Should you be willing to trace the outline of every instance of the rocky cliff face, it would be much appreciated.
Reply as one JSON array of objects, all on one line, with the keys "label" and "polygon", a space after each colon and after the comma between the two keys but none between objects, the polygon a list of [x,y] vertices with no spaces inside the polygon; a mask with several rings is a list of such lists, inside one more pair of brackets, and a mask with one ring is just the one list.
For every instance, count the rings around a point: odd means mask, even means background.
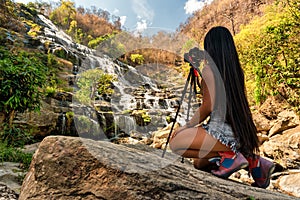
[{"label": "rocky cliff face", "polygon": [[[178,105],[178,98],[183,88],[176,83],[182,83],[182,77],[180,72],[160,64],[159,63],[144,65],[135,68],[119,61],[115,58],[111,58],[99,51],[96,51],[85,46],[75,43],[72,38],[57,27],[48,19],[42,15],[36,15],[34,20],[41,28],[35,40],[40,42],[26,45],[30,48],[40,49],[46,53],[53,54],[63,66],[56,75],[64,82],[69,83],[65,88],[61,88],[55,92],[52,96],[45,97],[41,110],[41,114],[31,112],[23,114],[18,113],[14,123],[29,127],[36,136],[42,138],[48,135],[57,134],[100,138],[99,134],[104,134],[109,139],[123,135],[129,135],[131,130],[137,131],[146,134],[154,130],[158,127],[164,127],[167,123],[167,118],[172,118]],[[98,94],[93,85],[89,85],[94,92],[90,92],[92,104],[87,106],[80,100],[74,98],[74,93],[80,92],[77,82],[82,74],[94,69],[102,70],[106,74],[112,75],[118,79],[111,84],[114,91],[113,95]],[[83,126],[92,127],[92,124],[97,124],[101,126],[100,130],[86,128],[82,128]],[[91,136],[90,131],[97,135]],[[179,117],[184,121],[184,115]]]}]

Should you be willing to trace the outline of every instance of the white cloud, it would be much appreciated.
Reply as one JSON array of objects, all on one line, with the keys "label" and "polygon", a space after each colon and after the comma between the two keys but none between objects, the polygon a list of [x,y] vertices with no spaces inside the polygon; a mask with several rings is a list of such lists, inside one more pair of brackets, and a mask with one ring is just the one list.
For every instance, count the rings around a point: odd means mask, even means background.
[{"label": "white cloud", "polygon": [[138,21],[137,24],[136,31],[140,33],[144,31],[146,28],[147,30],[148,25],[146,20],[140,20],[142,21]]},{"label": "white cloud", "polygon": [[148,27],[148,26],[152,24],[155,15],[154,11],[149,5],[147,1],[148,0],[131,0],[133,10],[136,15],[137,20],[136,27],[135,32],[134,30],[135,35],[138,35],[143,33]]},{"label": "white cloud", "polygon": [[119,9],[115,8],[113,12],[114,15],[118,15],[119,13]]},{"label": "white cloud", "polygon": [[120,22],[123,27],[125,23],[126,22],[127,16],[121,16],[120,18]]},{"label": "white cloud", "polygon": [[207,4],[209,4],[213,1],[211,0],[199,0],[201,1],[195,0],[188,0],[185,4],[184,8],[187,15],[188,14],[192,14],[196,11],[201,9]]}]

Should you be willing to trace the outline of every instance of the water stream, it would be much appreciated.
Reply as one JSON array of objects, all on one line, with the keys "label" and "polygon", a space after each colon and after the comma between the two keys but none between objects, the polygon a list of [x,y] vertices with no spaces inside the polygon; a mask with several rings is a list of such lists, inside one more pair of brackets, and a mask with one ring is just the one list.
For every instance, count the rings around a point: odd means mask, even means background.
[{"label": "water stream", "polygon": [[[162,127],[167,125],[167,117],[174,117],[178,104],[178,100],[181,95],[182,90],[172,91],[165,88],[163,89],[158,88],[157,82],[139,71],[139,69],[125,64],[93,50],[83,45],[75,43],[72,38],[55,26],[52,22],[42,15],[39,15],[40,21],[45,25],[44,36],[40,36],[41,42],[52,41],[52,52],[61,47],[67,53],[78,59],[77,63],[73,63],[74,65],[72,74],[76,76],[85,71],[98,68],[108,74],[112,74],[117,77],[117,81],[113,83],[114,89],[114,93],[105,99],[105,97],[98,97],[98,103],[102,106],[100,111],[92,107],[80,105],[80,102],[73,102],[75,117],[77,114],[81,121],[77,121],[77,127],[79,134],[94,133],[100,130],[101,134],[105,133],[108,138],[117,137],[120,133],[129,135],[133,131],[137,131],[148,134]],[[184,124],[185,119],[187,104],[183,102],[181,113],[176,120]],[[92,125],[84,124],[82,115],[92,123]],[[65,125],[65,116],[63,118],[63,125]],[[163,68],[160,74],[165,73]],[[142,114],[133,115],[138,112]],[[106,107],[102,108],[105,102]],[[170,85],[174,84],[170,82]],[[104,132],[110,132],[109,134]]]}]

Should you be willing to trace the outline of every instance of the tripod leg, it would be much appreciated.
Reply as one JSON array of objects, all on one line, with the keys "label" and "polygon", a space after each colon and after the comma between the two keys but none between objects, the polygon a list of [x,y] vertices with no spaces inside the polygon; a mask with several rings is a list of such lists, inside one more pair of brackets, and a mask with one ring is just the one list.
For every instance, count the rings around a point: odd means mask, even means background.
[{"label": "tripod leg", "polygon": [[186,81],[182,95],[177,109],[174,121],[173,122],[170,132],[168,136],[167,141],[165,147],[163,151],[162,158],[164,157],[167,147],[168,144],[171,136],[171,134],[173,130],[174,126],[176,122],[177,117],[179,112],[184,98],[187,90],[188,85],[192,75],[192,72],[190,68],[190,72]]},{"label": "tripod leg", "polygon": [[[191,76],[191,79],[190,88],[188,100],[188,104],[187,119],[186,119],[188,122],[189,118],[191,106],[191,102],[193,96],[196,100],[196,92],[197,94],[196,87],[196,78],[197,78],[194,74],[193,72]],[[182,157],[181,162],[182,163],[184,163],[184,157]],[[194,88],[194,92],[193,90]]]},{"label": "tripod leg", "polygon": [[192,74],[190,86],[190,88],[188,100],[188,107],[187,120],[189,120],[189,117],[191,105],[191,100],[193,96],[196,100],[196,92],[197,94],[196,85],[196,78],[197,78],[194,74],[193,72]]},{"label": "tripod leg", "polygon": [[191,81],[189,93],[188,100],[188,104],[187,119],[186,119],[188,122],[189,118],[191,105],[190,104],[192,96],[192,91],[193,93],[192,89],[193,90],[192,84],[193,82],[193,78],[192,76]]}]

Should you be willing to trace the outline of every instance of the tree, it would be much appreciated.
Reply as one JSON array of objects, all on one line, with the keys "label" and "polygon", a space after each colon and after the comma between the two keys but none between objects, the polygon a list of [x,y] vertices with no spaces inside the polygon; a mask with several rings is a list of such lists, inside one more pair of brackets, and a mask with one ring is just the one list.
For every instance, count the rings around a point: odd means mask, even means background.
[{"label": "tree", "polygon": [[13,1],[9,0],[0,0],[0,27],[4,27],[4,28],[12,30],[18,32],[22,31],[24,27],[23,23],[21,23],[18,19],[17,13],[16,10],[16,5]]},{"label": "tree", "polygon": [[144,59],[143,55],[137,54],[131,54],[130,57],[131,61],[136,64],[138,65],[142,65],[144,61]]},{"label": "tree", "polygon": [[11,52],[0,47],[0,89],[1,93],[0,100],[0,112],[3,112],[5,115],[5,121],[11,127],[14,117],[16,112],[22,112],[36,110],[40,109],[40,101],[42,97],[42,89],[46,81],[47,74],[47,70],[40,57],[38,57],[39,55],[22,51],[17,53]]},{"label": "tree", "polygon": [[280,94],[286,98],[290,104],[300,111],[300,86],[299,82],[300,74],[300,55],[299,51],[300,37],[300,29],[299,18],[300,14],[299,5],[296,0],[286,0],[269,7],[265,15],[253,21],[248,25],[242,28],[242,31],[235,37],[242,64],[245,68],[247,78],[248,77],[255,77],[255,97],[256,103],[262,103],[265,96],[276,94]]},{"label": "tree", "polygon": [[50,15],[50,19],[56,24],[63,27],[64,29],[68,29],[70,25],[71,21],[72,21],[75,19],[76,13],[75,3],[71,1],[67,0],[61,0],[60,2],[60,6],[53,10],[53,11]]},{"label": "tree", "polygon": [[76,92],[75,97],[79,102],[88,106],[93,106],[94,101],[96,95],[113,94],[113,90],[111,87],[112,82],[116,80],[116,79],[113,75],[104,73],[102,70],[95,68],[97,69],[92,69],[85,71],[79,75],[79,77],[77,83],[79,90]]}]

